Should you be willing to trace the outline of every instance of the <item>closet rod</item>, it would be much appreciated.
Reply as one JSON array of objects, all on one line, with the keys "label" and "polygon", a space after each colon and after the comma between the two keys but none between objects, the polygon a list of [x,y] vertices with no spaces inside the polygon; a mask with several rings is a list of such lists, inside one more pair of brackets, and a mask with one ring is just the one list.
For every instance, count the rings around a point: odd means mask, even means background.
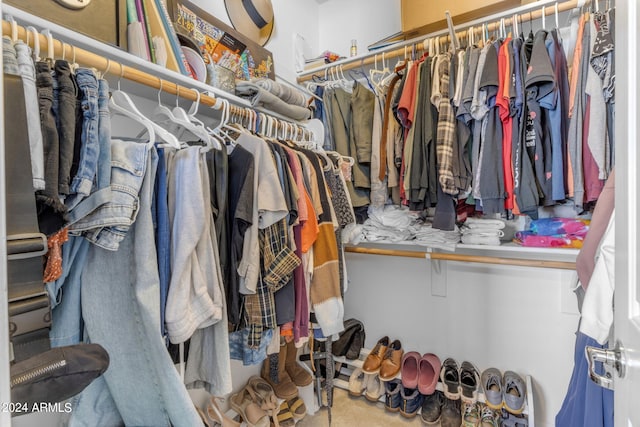
[{"label": "closet rod", "polygon": [[550,268],[571,270],[575,270],[575,262],[566,262],[546,260],[537,260],[510,258],[458,254],[433,252],[411,251],[358,247],[346,247],[345,252],[376,255],[405,257],[437,260],[467,262],[486,264],[493,264],[545,268]]},{"label": "closet rod", "polygon": [[[312,70],[305,71],[298,74],[297,81],[301,83],[312,79],[313,75],[324,75],[326,70],[337,67],[341,70],[349,70],[376,63],[376,57],[388,59],[405,56],[406,52],[405,48],[414,45],[421,45],[425,39],[447,35],[449,30],[446,28],[441,30],[405,41],[396,43],[386,48],[378,49],[356,57],[348,58],[324,65]],[[549,0],[534,3],[505,11],[486,17],[453,26],[457,33],[463,32],[459,30],[477,26],[489,22],[487,31],[493,31],[500,25],[496,21],[503,17],[510,17],[505,19],[505,25],[511,25],[512,15],[517,14],[521,19],[517,22],[532,21],[542,17],[542,7],[545,6],[545,15],[555,14],[554,4],[558,3],[558,13],[573,9],[578,7],[579,0],[569,0],[564,2]]]},{"label": "closet rod", "polygon": [[[103,73],[107,72],[116,78],[121,78],[153,88],[192,101],[200,100],[200,103],[218,110],[223,108],[222,99],[201,93],[197,94],[197,89],[187,87],[123,64],[119,62],[53,38],[54,58],[65,58],[71,61],[75,58],[75,62],[89,68],[93,68]],[[250,118],[247,108],[229,104],[230,112],[245,118]],[[40,50],[41,56],[46,57],[47,45],[48,39],[46,35],[39,33]],[[3,18],[2,25],[3,35],[11,36],[11,23]],[[25,27],[18,25],[18,38],[27,41],[27,31]],[[33,32],[29,36],[29,43],[32,48],[34,44]],[[268,116],[274,117],[278,123],[288,120],[278,118],[266,112]]]}]

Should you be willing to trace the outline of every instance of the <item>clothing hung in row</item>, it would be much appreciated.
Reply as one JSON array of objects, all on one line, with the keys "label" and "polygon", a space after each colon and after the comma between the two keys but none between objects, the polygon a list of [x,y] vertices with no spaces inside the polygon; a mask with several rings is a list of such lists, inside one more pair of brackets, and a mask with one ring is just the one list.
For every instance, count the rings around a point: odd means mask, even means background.
[{"label": "clothing hung in row", "polygon": [[514,37],[508,35],[447,53],[432,52],[374,80],[317,83],[317,94],[323,97],[321,117],[326,125],[325,147],[355,159],[354,174],[349,184],[355,207],[402,203],[417,211],[435,206],[434,226],[451,230],[457,219],[455,210],[466,211],[461,205],[468,205],[485,214],[523,214],[537,219],[538,208],[571,202],[578,213],[591,208],[612,168],[614,160],[613,120],[615,71],[613,67],[614,43],[613,37],[614,13],[610,11],[582,16],[570,73],[562,41],[556,28]]},{"label": "clothing hung in row", "polygon": [[[51,342],[54,347],[84,342],[100,343],[112,358],[108,372],[88,387],[76,400],[69,425],[197,425],[200,421],[186,389],[203,388],[217,396],[231,392],[229,321],[251,333],[243,345],[250,350],[267,336],[291,335],[301,346],[308,334],[310,312],[314,310],[326,335],[341,332],[343,312],[342,298],[346,281],[340,235],[341,227],[354,220],[341,169],[342,157],[334,153],[316,153],[290,142],[263,139],[245,130],[239,130],[231,154],[185,137],[185,132],[174,133],[180,149],[155,137],[147,140],[112,135],[111,114],[118,112],[141,124],[143,120],[114,99],[132,101],[118,89],[110,97],[109,84],[91,69],[73,67],[65,60],[56,60],[52,71],[48,61],[33,62],[31,51],[24,43],[3,39],[5,71],[22,75],[29,114],[31,158],[41,231],[49,237],[51,273],[45,279],[52,306]],[[166,345],[189,341],[185,375],[179,375]],[[227,301],[240,302],[241,311],[227,314]]]},{"label": "clothing hung in row", "polygon": [[[342,300],[346,279],[341,242],[341,228],[355,221],[340,167],[341,157],[331,153],[318,153],[288,142],[262,138],[241,130],[228,157],[230,246],[228,264],[226,270],[227,301],[229,309],[229,322],[238,329],[247,328],[246,347],[254,349],[260,346],[264,332],[280,327],[282,335],[292,336],[299,347],[308,339],[310,310],[314,311],[324,334],[330,336],[342,330],[343,305]],[[231,355],[242,360],[242,355]]]}]

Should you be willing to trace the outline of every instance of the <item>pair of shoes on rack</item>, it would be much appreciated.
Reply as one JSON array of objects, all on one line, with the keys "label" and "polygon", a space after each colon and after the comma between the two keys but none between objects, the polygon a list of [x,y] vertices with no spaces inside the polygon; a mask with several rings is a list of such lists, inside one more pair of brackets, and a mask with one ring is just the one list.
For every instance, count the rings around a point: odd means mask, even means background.
[{"label": "pair of shoes on rack", "polygon": [[400,371],[404,352],[400,341],[396,340],[390,343],[389,337],[385,336],[378,341],[365,360],[363,364],[363,372],[367,374],[379,374],[380,381],[389,381],[395,378]]},{"label": "pair of shoes on rack", "polygon": [[462,427],[499,427],[500,423],[500,414],[483,403],[477,402],[473,403],[468,403],[464,404],[464,414],[462,418]]},{"label": "pair of shoes on rack", "polygon": [[443,384],[444,395],[449,399],[454,400],[462,399],[463,403],[473,403],[477,401],[477,396],[480,378],[478,369],[470,362],[464,361],[459,368],[456,361],[451,358],[447,358],[442,364],[440,372],[440,379]]},{"label": "pair of shoes on rack", "polygon": [[261,372],[261,377],[270,384],[278,398],[286,400],[292,399],[298,396],[298,391],[297,387],[302,387],[311,384],[312,380],[311,375],[297,362],[297,349],[292,341],[280,347],[277,366],[271,362],[269,358],[264,361]]},{"label": "pair of shoes on rack", "polygon": [[385,404],[385,409],[390,412],[400,412],[400,414],[406,418],[412,418],[416,416],[418,411],[422,405],[424,397],[417,388],[410,388],[404,387],[402,381],[396,378],[386,382],[384,382]]},{"label": "pair of shoes on rack", "polygon": [[365,374],[361,368],[356,368],[351,375],[349,379],[349,394],[355,397],[358,397],[364,395],[366,399],[373,402],[377,402],[384,392],[384,383],[381,382],[377,374]]},{"label": "pair of shoes on rack", "polygon": [[434,393],[438,380],[441,368],[441,363],[439,357],[432,353],[427,353],[422,356],[417,352],[412,351],[405,354],[402,360],[401,371],[403,387],[415,389],[416,388],[424,395],[429,395]]},{"label": "pair of shoes on rack", "polygon": [[433,393],[424,397],[421,409],[421,418],[424,424],[429,425],[438,425],[442,427],[460,427],[462,423],[461,409],[460,400],[452,400],[445,397],[444,393],[438,390]]},{"label": "pair of shoes on rack", "polygon": [[526,396],[526,385],[524,379],[519,375],[512,371],[506,371],[503,375],[497,368],[489,368],[482,373],[481,380],[487,406],[495,410],[503,408],[513,414],[520,414],[524,411]]}]

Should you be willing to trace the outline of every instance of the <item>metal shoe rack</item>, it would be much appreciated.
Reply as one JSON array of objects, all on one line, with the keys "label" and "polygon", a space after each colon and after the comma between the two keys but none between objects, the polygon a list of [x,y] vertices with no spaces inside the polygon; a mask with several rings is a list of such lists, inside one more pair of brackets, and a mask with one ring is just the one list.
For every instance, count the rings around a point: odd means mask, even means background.
[{"label": "metal shoe rack", "polygon": [[[362,349],[359,358],[354,360],[350,360],[343,357],[334,356],[334,361],[343,365],[339,370],[339,374],[349,377],[354,370],[358,368],[362,368],[364,361],[370,352],[370,349]],[[525,408],[522,414],[527,416],[528,424],[531,427],[535,426],[534,404],[534,400],[532,384],[532,378],[529,374],[524,377],[526,384],[526,397]],[[349,381],[342,378],[336,378],[333,382],[334,386],[345,390],[349,390]],[[485,399],[484,395],[480,390],[478,393],[478,401],[484,403]],[[436,389],[442,391],[443,391],[443,386],[441,382],[438,382]],[[379,401],[384,402],[384,394],[380,397]],[[401,375],[399,372],[396,377],[397,379],[401,379]]]}]

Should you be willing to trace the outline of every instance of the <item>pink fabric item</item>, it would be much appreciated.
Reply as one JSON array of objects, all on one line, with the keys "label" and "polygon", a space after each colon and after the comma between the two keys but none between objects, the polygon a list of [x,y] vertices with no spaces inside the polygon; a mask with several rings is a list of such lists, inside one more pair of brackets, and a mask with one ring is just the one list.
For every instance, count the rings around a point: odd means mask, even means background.
[{"label": "pink fabric item", "polygon": [[434,393],[437,385],[441,367],[441,362],[437,355],[431,353],[427,353],[419,360],[419,374],[418,389],[421,394],[425,395],[429,395]]},{"label": "pink fabric item", "polygon": [[604,187],[596,204],[592,217],[589,230],[583,241],[583,245],[576,259],[576,270],[582,287],[586,290],[590,281],[595,265],[595,258],[598,247],[607,227],[615,205],[615,171],[612,171]]},{"label": "pink fabric item", "polygon": [[419,375],[418,365],[421,355],[417,352],[413,351],[404,354],[402,361],[401,369],[402,383],[405,388],[414,389],[418,387]]}]

